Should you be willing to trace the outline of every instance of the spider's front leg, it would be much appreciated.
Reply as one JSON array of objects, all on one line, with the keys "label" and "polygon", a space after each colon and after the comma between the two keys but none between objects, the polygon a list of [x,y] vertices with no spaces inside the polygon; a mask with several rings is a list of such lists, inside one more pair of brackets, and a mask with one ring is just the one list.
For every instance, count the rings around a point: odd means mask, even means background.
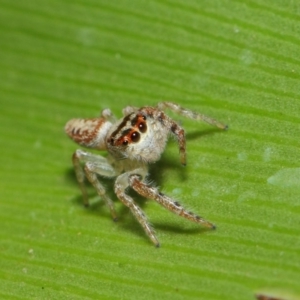
[{"label": "spider's front leg", "polygon": [[[186,109],[175,103],[171,102],[162,102],[157,105],[158,109],[163,111],[167,109],[167,108],[178,114],[191,119],[199,121],[200,120],[224,130],[228,130],[228,126],[214,119],[199,113]],[[186,147],[185,134],[183,128],[177,124],[174,120],[165,117],[166,121],[166,125],[171,133],[174,135],[177,140],[179,146],[180,156],[181,161],[182,165],[186,165]]]},{"label": "spider's front leg", "polygon": [[121,201],[124,205],[128,207],[141,225],[146,233],[157,248],[160,244],[155,234],[153,229],[150,225],[146,216],[142,210],[134,201],[130,196],[126,194],[126,190],[130,185],[130,179],[132,176],[143,179],[147,173],[143,168],[139,168],[139,169],[121,174],[116,180],[115,185],[115,192],[117,196]]},{"label": "spider's front leg", "polygon": [[139,176],[133,175],[129,178],[130,185],[137,193],[145,197],[145,198],[152,199],[156,201],[161,205],[170,211],[189,220],[203,225],[208,228],[215,229],[215,225],[207,221],[198,215],[197,215],[192,212],[187,210],[181,206],[181,204],[171,198],[160,192],[159,192],[157,188],[149,186],[140,180]]},{"label": "spider's front leg", "polygon": [[178,114],[191,119],[203,121],[211,125],[219,128],[223,130],[227,130],[228,126],[212,118],[194,111],[187,109],[186,109],[175,103],[171,102],[162,102],[157,104],[157,107],[161,110],[169,109]]},{"label": "spider's front leg", "polygon": [[[95,188],[99,196],[103,199],[110,210],[113,220],[117,221],[117,216],[115,210],[114,205],[112,201],[106,194],[105,190],[103,186],[97,178],[97,174],[101,175],[105,177],[113,177],[117,175],[115,170],[108,161],[107,159],[99,155],[97,155],[77,149],[72,158],[76,175],[83,197],[84,205],[87,206],[89,205],[87,192],[84,183],[85,176]],[[84,168],[83,169],[80,162],[85,162]]]}]

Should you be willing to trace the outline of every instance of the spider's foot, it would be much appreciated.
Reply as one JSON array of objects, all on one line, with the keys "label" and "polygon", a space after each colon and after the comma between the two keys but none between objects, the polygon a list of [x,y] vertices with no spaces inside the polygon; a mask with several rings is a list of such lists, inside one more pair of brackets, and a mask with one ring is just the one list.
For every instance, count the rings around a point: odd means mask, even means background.
[{"label": "spider's foot", "polygon": [[212,223],[206,221],[203,225],[208,228],[214,230],[217,228],[216,225],[215,225]]}]

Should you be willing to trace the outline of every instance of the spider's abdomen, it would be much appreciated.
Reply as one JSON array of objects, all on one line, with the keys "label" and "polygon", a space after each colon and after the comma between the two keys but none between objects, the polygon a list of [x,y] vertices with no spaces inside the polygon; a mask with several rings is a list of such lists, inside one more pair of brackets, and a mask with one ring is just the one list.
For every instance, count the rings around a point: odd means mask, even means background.
[{"label": "spider's abdomen", "polygon": [[72,140],[81,145],[86,147],[93,148],[101,150],[106,150],[105,138],[108,132],[112,125],[111,122],[103,118],[90,118],[88,119],[70,119],[65,126],[65,131]]}]

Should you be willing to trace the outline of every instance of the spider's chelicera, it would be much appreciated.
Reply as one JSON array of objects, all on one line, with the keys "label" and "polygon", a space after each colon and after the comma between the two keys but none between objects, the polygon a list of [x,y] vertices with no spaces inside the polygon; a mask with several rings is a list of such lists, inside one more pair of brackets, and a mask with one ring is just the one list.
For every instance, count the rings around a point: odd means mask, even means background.
[{"label": "spider's chelicera", "polygon": [[138,108],[129,106],[123,109],[123,118],[117,121],[109,109],[103,110],[99,118],[83,119],[72,119],[65,125],[65,131],[74,141],[83,146],[100,150],[106,150],[110,153],[107,158],[78,149],[73,155],[73,162],[77,178],[82,192],[85,205],[88,205],[88,198],[84,183],[85,177],[90,181],[109,208],[113,219],[118,220],[112,200],[107,195],[103,186],[96,175],[112,178],[116,177],[114,188],[116,194],[120,201],[129,208],[156,247],[160,245],[155,233],[143,211],[125,191],[129,186],[144,197],[155,200],[164,207],[180,216],[214,230],[215,226],[198,215],[185,209],[181,204],[159,191],[156,187],[150,186],[146,181],[148,170],[148,164],[158,161],[166,145],[169,136],[173,135],[178,142],[181,164],[186,165],[186,145],[184,129],[163,112],[167,108],[187,118],[204,121],[223,130],[227,129],[226,125],[206,116],[183,108],[175,103],[163,102],[154,107],[146,107]]}]

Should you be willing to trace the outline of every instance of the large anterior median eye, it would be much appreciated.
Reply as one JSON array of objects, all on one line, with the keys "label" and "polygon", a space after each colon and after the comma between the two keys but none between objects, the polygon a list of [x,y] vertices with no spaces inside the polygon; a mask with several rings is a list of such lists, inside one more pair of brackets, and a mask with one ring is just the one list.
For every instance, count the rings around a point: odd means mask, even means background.
[{"label": "large anterior median eye", "polygon": [[134,131],[131,135],[131,138],[132,142],[138,142],[140,139],[140,134],[139,133],[135,131],[135,133]]},{"label": "large anterior median eye", "polygon": [[138,127],[139,127],[139,130],[143,133],[145,133],[147,129],[147,126],[145,122],[141,122]]}]

